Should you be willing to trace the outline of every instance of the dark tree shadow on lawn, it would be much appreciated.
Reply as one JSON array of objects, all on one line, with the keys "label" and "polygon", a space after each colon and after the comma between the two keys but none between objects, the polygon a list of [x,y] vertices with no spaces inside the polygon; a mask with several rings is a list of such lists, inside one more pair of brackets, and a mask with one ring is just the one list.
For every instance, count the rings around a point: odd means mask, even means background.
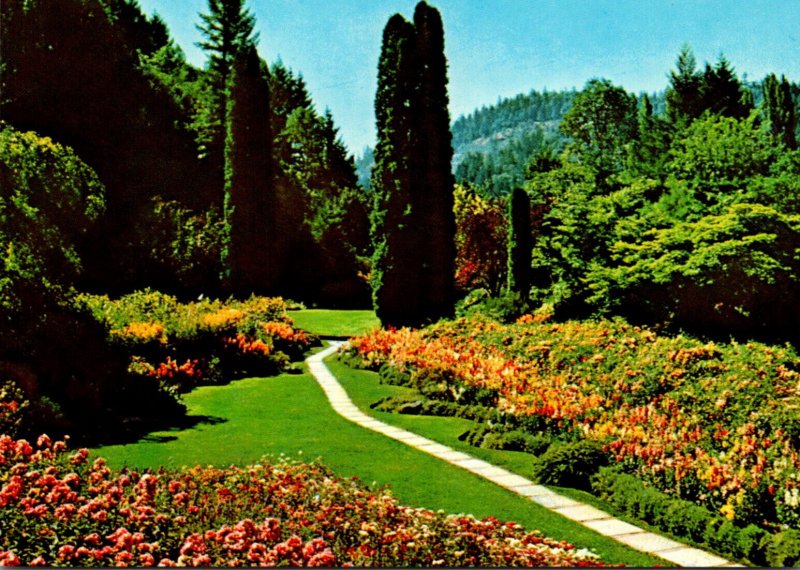
[{"label": "dark tree shadow on lawn", "polygon": [[227,422],[227,418],[204,415],[187,415],[185,416],[157,421],[150,418],[125,418],[117,431],[91,435],[83,443],[90,446],[105,445],[122,445],[140,442],[147,442],[164,443],[176,440],[177,436],[164,434],[163,432],[178,432],[194,428],[201,425],[217,425]]}]

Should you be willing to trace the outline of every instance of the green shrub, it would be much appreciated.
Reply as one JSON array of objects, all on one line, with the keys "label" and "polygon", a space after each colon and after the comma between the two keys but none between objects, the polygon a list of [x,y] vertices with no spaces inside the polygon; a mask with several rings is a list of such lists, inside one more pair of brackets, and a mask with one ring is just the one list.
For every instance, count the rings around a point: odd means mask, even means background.
[{"label": "green shrub", "polygon": [[541,483],[583,489],[590,489],[590,477],[597,472],[599,468],[608,463],[608,458],[601,445],[593,441],[584,440],[576,442],[553,444],[539,457],[535,459],[533,469],[533,478]]},{"label": "green shrub", "polygon": [[761,547],[761,543],[769,536],[765,530],[753,524],[751,524],[739,530],[736,540],[736,546],[740,556],[751,561],[755,564],[762,566],[766,564],[766,560],[764,551]]},{"label": "green shrub", "polygon": [[486,449],[505,450],[505,443],[503,439],[502,434],[489,430],[484,436],[477,446]]},{"label": "green shrub", "polygon": [[411,380],[409,373],[399,370],[395,367],[387,363],[380,366],[379,373],[380,383],[385,384],[403,386],[408,386]]},{"label": "green shrub", "polygon": [[462,405],[476,405],[488,407],[493,407],[497,405],[498,397],[498,392],[495,390],[470,386],[464,386],[460,393],[460,394],[456,401]]},{"label": "green shrub", "polygon": [[766,539],[761,543],[766,545],[765,552],[766,563],[771,567],[797,567],[800,562],[800,531],[795,529],[788,529]]},{"label": "green shrub", "polygon": [[528,302],[521,298],[520,294],[515,292],[510,293],[506,292],[499,296],[495,297],[487,297],[482,300],[463,307],[460,316],[470,317],[480,315],[496,321],[507,323],[512,322],[529,310]]},{"label": "green shrub", "polygon": [[[762,565],[766,562],[765,550],[772,539],[764,529],[752,524],[741,528],[732,522],[717,516],[699,505],[667,495],[645,484],[632,475],[619,472],[616,467],[603,467],[591,480],[593,492],[626,514],[654,525],[682,538],[691,540],[698,544],[705,544],[729,557],[749,560],[755,564]],[[772,546],[774,551],[789,552],[793,543],[791,537],[778,539],[778,541],[788,540],[784,546]]]}]

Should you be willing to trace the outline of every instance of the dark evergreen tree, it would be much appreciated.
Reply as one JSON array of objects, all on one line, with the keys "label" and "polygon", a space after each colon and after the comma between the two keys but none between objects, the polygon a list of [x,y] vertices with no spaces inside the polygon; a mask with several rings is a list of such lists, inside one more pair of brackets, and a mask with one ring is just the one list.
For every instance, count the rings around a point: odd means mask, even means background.
[{"label": "dark evergreen tree", "polygon": [[199,14],[203,24],[196,26],[206,39],[196,44],[209,54],[209,69],[218,75],[221,86],[225,86],[235,60],[240,52],[248,46],[257,44],[258,35],[254,33],[255,19],[244,6],[245,0],[208,0],[208,14]]},{"label": "dark evergreen tree", "polygon": [[208,163],[210,168],[221,184],[223,178],[227,97],[230,76],[234,62],[242,50],[257,43],[258,36],[254,33],[255,19],[245,7],[245,0],[208,0],[208,14],[200,14],[202,24],[196,26],[205,39],[195,44],[208,53],[208,73],[204,75],[205,83],[205,102],[199,109],[197,120],[201,130],[200,137],[203,144],[201,150]]},{"label": "dark evergreen tree", "polygon": [[452,139],[449,129],[447,85],[442,21],[438,11],[422,2],[417,5],[414,26],[398,14],[390,19],[385,29],[379,68],[376,114],[378,137],[371,185],[374,199],[371,225],[374,249],[372,275],[373,299],[378,316],[384,324],[416,326],[452,314],[454,299],[455,247],[455,221],[453,212]]},{"label": "dark evergreen tree", "polygon": [[107,212],[78,245],[84,266],[81,286],[112,292],[146,286],[162,287],[169,276],[162,274],[140,237],[149,227],[147,216],[152,210],[151,200],[156,197],[175,200],[188,207],[198,207],[202,193],[196,192],[205,174],[197,163],[197,149],[181,110],[166,90],[155,86],[139,65],[139,42],[130,39],[141,36],[153,45],[163,40],[163,26],[150,26],[144,16],[132,13],[135,3],[123,2],[126,17],[110,15],[110,9],[96,0],[24,1],[2,2],[0,36],[2,63],[0,67],[0,115],[21,130],[33,130],[74,148],[80,157],[96,171],[106,188]]},{"label": "dark evergreen tree", "polygon": [[378,137],[375,153],[375,165],[372,172],[373,207],[371,213],[371,234],[373,249],[371,279],[373,302],[378,317],[384,325],[419,325],[424,319],[424,302],[421,289],[423,280],[419,255],[423,246],[421,232],[426,229],[421,225],[412,189],[413,164],[412,159],[414,144],[412,122],[417,110],[413,90],[415,84],[413,55],[414,27],[398,13],[390,18],[384,30],[378,69],[378,81],[375,106]]},{"label": "dark evergreen tree", "polygon": [[717,64],[713,67],[707,64],[702,78],[701,89],[701,107],[703,111],[707,110],[714,114],[737,118],[745,118],[752,109],[752,94],[748,97],[742,85],[730,64],[724,56],[720,56]]},{"label": "dark evergreen tree", "polygon": [[419,144],[413,148],[418,159],[414,161],[415,175],[414,193],[418,195],[424,223],[417,230],[426,233],[426,245],[419,253],[426,258],[422,265],[423,291],[426,298],[425,317],[433,321],[453,315],[455,288],[455,216],[453,210],[453,196],[455,181],[452,172],[453,153],[447,90],[447,63],[444,52],[444,31],[440,13],[423,1],[417,4],[414,16],[416,35],[416,55],[419,77],[417,125]]},{"label": "dark evergreen tree", "polygon": [[797,148],[796,130],[798,122],[796,106],[792,96],[790,83],[782,76],[780,82],[774,74],[769,74],[763,82],[763,97],[762,108],[764,116],[769,125],[770,130],[773,136],[791,149]]},{"label": "dark evergreen tree", "polygon": [[279,276],[275,263],[275,242],[273,229],[275,225],[274,191],[272,183],[272,138],[270,129],[268,69],[258,56],[253,44],[243,48],[235,60],[229,80],[226,126],[225,157],[225,217],[228,235],[223,254],[223,268],[233,293],[272,292]]},{"label": "dark evergreen tree", "polygon": [[123,38],[131,52],[138,52],[145,55],[150,55],[169,42],[169,33],[165,22],[156,14],[151,18],[147,18],[140,8],[137,0],[104,0],[103,4],[110,21],[118,25],[122,30]]},{"label": "dark evergreen tree", "polygon": [[509,292],[518,294],[523,302],[528,300],[532,283],[532,251],[533,247],[531,217],[531,203],[530,198],[526,191],[518,187],[512,192],[509,204],[509,228],[507,242],[508,255],[507,288]]},{"label": "dark evergreen tree", "polygon": [[703,76],[696,70],[696,60],[690,45],[684,45],[679,53],[676,64],[676,70],[670,72],[670,85],[667,90],[666,97],[667,114],[672,123],[676,124],[680,123],[687,124],[699,117],[702,112],[701,91]]}]

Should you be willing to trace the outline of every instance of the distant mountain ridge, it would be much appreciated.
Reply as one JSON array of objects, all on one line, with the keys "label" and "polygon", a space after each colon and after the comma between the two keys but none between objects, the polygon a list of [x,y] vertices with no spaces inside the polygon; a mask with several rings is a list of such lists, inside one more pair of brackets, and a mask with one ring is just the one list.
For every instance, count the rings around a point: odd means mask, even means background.
[{"label": "distant mountain ridge", "polygon": [[[493,105],[485,105],[467,115],[461,115],[452,123],[453,145],[454,151],[453,168],[457,181],[483,187],[489,194],[504,195],[523,180],[524,170],[532,156],[546,144],[559,150],[566,140],[557,128],[579,90],[574,89],[554,91],[545,89],[541,91],[534,90],[508,98],[503,98]],[[372,149],[366,148],[357,162],[357,170],[361,186],[368,187],[372,162]],[[649,94],[656,114],[664,112],[664,93]]]}]

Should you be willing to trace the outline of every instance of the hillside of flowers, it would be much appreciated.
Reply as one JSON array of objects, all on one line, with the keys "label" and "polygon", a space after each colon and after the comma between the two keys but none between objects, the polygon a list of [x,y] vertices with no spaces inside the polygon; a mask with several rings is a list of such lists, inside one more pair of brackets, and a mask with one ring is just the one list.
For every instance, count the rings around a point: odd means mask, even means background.
[{"label": "hillside of flowers", "polygon": [[69,451],[66,444],[41,435],[35,445],[3,435],[0,439],[0,565],[16,566],[225,567],[248,566],[503,566],[602,566],[595,555],[492,518],[478,520],[469,515],[452,515],[399,505],[387,491],[372,491],[355,480],[340,479],[324,466],[282,460],[229,468],[196,467],[175,471],[111,470],[102,458],[91,458],[86,450]]},{"label": "hillside of flowers", "polygon": [[149,376],[158,379],[166,389],[184,392],[197,385],[249,374],[270,374],[284,369],[290,361],[300,359],[307,349],[319,341],[316,337],[293,327],[284,299],[253,296],[246,300],[201,300],[182,304],[173,296],[150,290],[143,290],[112,300],[103,295],[83,295],[81,299],[96,318],[107,326],[111,342],[124,348],[131,355],[130,371],[141,376]]},{"label": "hillside of flowers", "polygon": [[380,330],[352,340],[348,351],[373,370],[387,365],[406,375],[437,398],[458,403],[481,391],[482,402],[530,432],[566,441],[585,440],[599,442],[611,462],[671,495],[697,502],[736,524],[754,523],[772,529],[800,526],[800,372],[800,359],[793,348],[752,343],[714,344],[683,336],[666,336],[616,320],[551,323],[527,315],[514,324],[502,325],[479,317],[443,322],[421,330]]}]

